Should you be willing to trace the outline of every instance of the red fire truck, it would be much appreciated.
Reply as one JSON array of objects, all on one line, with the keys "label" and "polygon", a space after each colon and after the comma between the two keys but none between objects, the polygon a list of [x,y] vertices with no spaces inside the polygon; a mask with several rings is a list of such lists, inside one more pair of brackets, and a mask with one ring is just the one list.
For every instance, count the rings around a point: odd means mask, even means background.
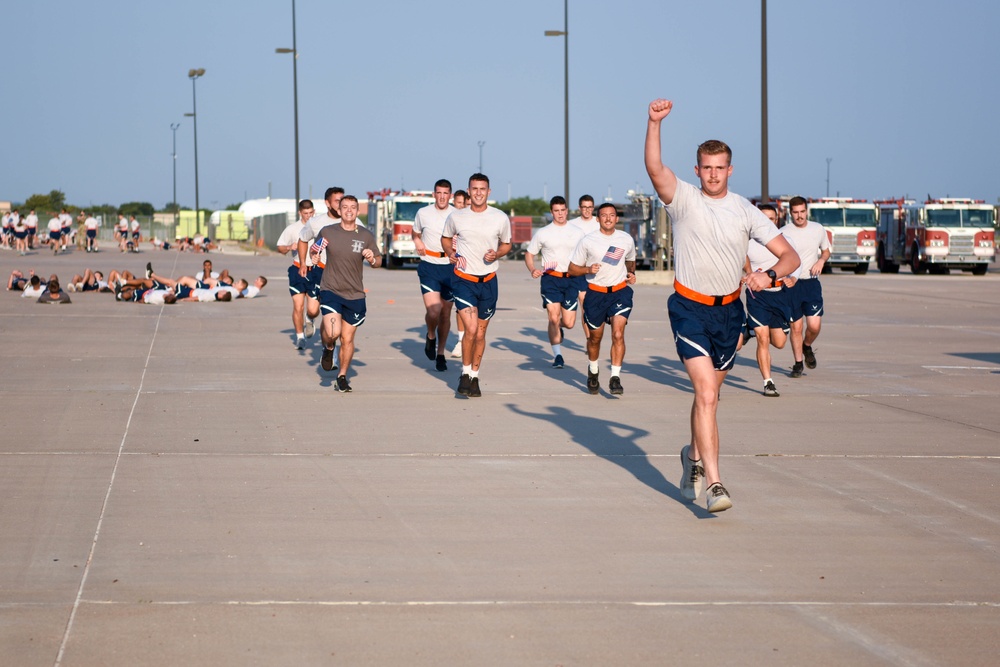
[{"label": "red fire truck", "polygon": [[831,268],[836,267],[845,270],[853,270],[857,275],[866,273],[876,251],[876,233],[878,209],[875,204],[864,199],[838,198],[827,197],[814,200],[810,200],[807,204],[808,218],[820,224],[826,229],[832,248],[826,267]]},{"label": "red fire truck", "polygon": [[930,199],[920,206],[911,200],[888,200],[879,202],[879,222],[877,238],[877,264],[882,273],[896,273],[902,264],[908,265],[914,274],[923,274],[929,271],[944,273],[953,268],[969,271],[976,275],[984,275],[994,258],[994,208],[982,200],[955,198]]}]

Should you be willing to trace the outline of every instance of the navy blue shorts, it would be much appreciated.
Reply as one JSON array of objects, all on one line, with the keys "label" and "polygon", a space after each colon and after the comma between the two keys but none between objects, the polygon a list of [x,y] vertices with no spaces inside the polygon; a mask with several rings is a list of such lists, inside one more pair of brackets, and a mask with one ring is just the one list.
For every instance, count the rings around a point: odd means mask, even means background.
[{"label": "navy blue shorts", "polygon": [[[710,357],[716,370],[725,371],[732,367],[736,356],[736,349],[746,322],[746,315],[742,302],[738,299],[725,306],[708,306],[674,293],[668,299],[668,314],[678,355],[683,360],[704,356]],[[588,297],[585,306],[590,302]]]},{"label": "navy blue shorts", "polygon": [[750,328],[767,327],[773,329],[780,329],[788,333],[791,320],[791,305],[786,287],[779,290],[754,292],[752,296],[747,295],[746,302],[747,317]]},{"label": "navy blue shorts", "polygon": [[308,269],[308,278],[310,285],[310,289],[307,293],[309,297],[319,300],[320,296],[321,285],[324,269],[316,264]]},{"label": "navy blue shorts", "polygon": [[498,297],[498,281],[496,277],[486,282],[476,282],[464,279],[456,275],[453,279],[452,288],[456,307],[461,310],[472,307],[477,309],[478,319],[483,320],[490,320],[495,313]]},{"label": "navy blue shorts", "polygon": [[174,289],[177,299],[181,300],[189,298],[191,296],[192,288],[183,285],[177,284]]},{"label": "navy blue shorts", "polygon": [[344,323],[357,327],[364,323],[366,316],[366,299],[362,298],[353,300],[345,299],[330,290],[321,290],[319,296],[321,315],[335,313],[340,315]]},{"label": "navy blue shorts", "polygon": [[586,274],[578,276],[574,276],[573,279],[575,282],[578,292],[582,292],[586,293],[588,290],[588,283]]},{"label": "navy blue shorts", "polygon": [[454,297],[452,284],[454,280],[460,280],[455,276],[452,264],[436,264],[422,260],[418,265],[418,278],[422,294],[433,293],[439,293],[444,301],[452,301]]},{"label": "navy blue shorts", "polygon": [[94,239],[96,239],[97,235],[97,230],[95,229],[88,229],[87,228],[86,233],[87,238]]},{"label": "navy blue shorts", "polygon": [[792,322],[796,321],[803,317],[823,316],[823,301],[821,285],[819,279],[812,279],[800,279],[789,290],[789,299],[791,307]]},{"label": "navy blue shorts", "polygon": [[587,295],[584,301],[584,320],[589,329],[596,329],[606,323],[610,324],[615,316],[622,316],[627,320],[633,306],[633,291],[631,287],[627,286],[616,292],[606,293],[588,289]]},{"label": "navy blue shorts", "polygon": [[292,265],[288,269],[289,291],[292,296],[299,294],[309,294],[311,288],[311,284],[308,277],[304,278],[299,275],[299,267]]},{"label": "navy blue shorts", "polygon": [[559,304],[564,310],[571,311],[576,310],[578,306],[579,282],[576,277],[560,277],[544,274],[540,278],[540,284],[542,299],[542,307],[546,309],[551,304]]},{"label": "navy blue shorts", "polygon": [[85,292],[92,291],[97,291],[100,289],[100,285],[96,282],[91,283],[83,283],[81,291]]}]

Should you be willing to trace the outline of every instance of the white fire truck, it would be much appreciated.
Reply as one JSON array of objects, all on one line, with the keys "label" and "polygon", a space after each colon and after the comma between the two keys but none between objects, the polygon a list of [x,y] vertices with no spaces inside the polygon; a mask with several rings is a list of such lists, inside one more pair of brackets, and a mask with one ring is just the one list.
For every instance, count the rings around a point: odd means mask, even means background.
[{"label": "white fire truck", "polygon": [[878,209],[875,204],[862,199],[826,198],[811,200],[807,203],[808,218],[820,224],[825,228],[832,247],[825,269],[837,267],[846,270],[853,270],[857,275],[866,273],[876,251],[876,233]]},{"label": "white fire truck", "polygon": [[975,275],[984,275],[994,258],[994,207],[980,200],[952,198],[930,199],[920,206],[911,200],[892,200],[879,202],[879,216],[877,260],[880,271],[887,273],[898,273],[899,265],[907,264],[914,274],[923,274],[929,271],[945,273],[952,268],[970,271]]},{"label": "white fire truck", "polygon": [[419,259],[412,236],[412,228],[416,213],[420,208],[434,203],[433,193],[429,191],[416,191],[398,192],[384,190],[376,192],[369,192],[369,225],[377,239],[387,268],[399,268],[405,263],[417,263]]}]

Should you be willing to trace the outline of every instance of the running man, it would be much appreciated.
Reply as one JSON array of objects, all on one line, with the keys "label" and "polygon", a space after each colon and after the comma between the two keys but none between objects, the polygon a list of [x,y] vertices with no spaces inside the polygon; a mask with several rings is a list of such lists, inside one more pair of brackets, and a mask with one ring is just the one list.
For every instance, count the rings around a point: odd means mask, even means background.
[{"label": "running man", "polygon": [[447,218],[441,241],[442,247],[454,266],[453,294],[467,334],[462,341],[462,372],[457,390],[458,395],[480,398],[479,371],[485,349],[486,334],[489,322],[495,313],[498,296],[496,273],[496,261],[511,251],[511,225],[507,214],[487,204],[490,191],[488,176],[475,172],[469,180],[470,207],[456,210]]},{"label": "running man", "polygon": [[[310,309],[308,315],[308,326],[306,326],[306,302],[313,288],[307,272],[307,276],[301,276],[297,250],[300,236],[304,228],[315,213],[313,202],[307,198],[298,203],[299,220],[287,226],[282,232],[276,244],[278,252],[282,254],[293,254],[293,262],[288,268],[289,291],[293,304],[292,319],[295,336],[294,344],[298,350],[305,349],[305,337],[312,337],[315,331],[314,318],[319,316],[319,302],[315,299],[310,300]],[[307,264],[312,260],[307,256]]]},{"label": "running man", "polygon": [[[739,297],[743,283],[754,292],[777,285],[777,279],[795,271],[799,263],[794,251],[771,222],[745,198],[728,191],[728,180],[732,173],[731,149],[721,141],[706,141],[698,147],[696,172],[701,188],[677,179],[675,173],[661,162],[661,122],[671,113],[672,101],[657,99],[649,104],[645,146],[645,165],[653,186],[667,210],[673,225],[675,265],[675,293],[668,298],[668,312],[677,352],[691,380],[694,392],[691,414],[691,444],[681,448],[683,475],[680,486],[683,497],[696,501],[703,483],[707,482],[708,512],[717,512],[732,508],[731,497],[721,482],[719,467],[719,433],[717,419],[719,390],[734,361],[738,342],[745,325],[745,313]],[[770,273],[756,272],[743,276],[749,238],[755,238],[779,259]]]},{"label": "running man", "polygon": [[427,328],[424,351],[428,359],[434,361],[436,371],[447,371],[447,365],[444,354],[450,329],[450,320],[453,300],[452,289],[453,269],[441,246],[441,237],[446,219],[456,209],[450,205],[452,185],[447,179],[440,179],[435,183],[433,193],[434,203],[421,208],[416,212],[412,229],[412,236],[418,255],[422,256],[418,268],[418,278],[425,308],[425,321]]},{"label": "running man", "polygon": [[794,197],[789,201],[792,225],[785,225],[781,232],[798,254],[800,265],[797,276],[798,281],[790,290],[789,296],[792,310],[791,339],[794,362],[790,378],[800,378],[803,373],[803,359],[805,367],[813,370],[817,364],[812,345],[820,333],[822,317],[824,313],[822,291],[819,277],[831,253],[832,247],[825,229],[818,223],[807,219],[807,201],[801,197]]},{"label": "running man", "polygon": [[[324,347],[321,364],[324,371],[334,370],[334,347],[340,341],[339,370],[335,386],[340,393],[353,391],[347,379],[354,351],[355,330],[364,323],[366,316],[366,301],[363,280],[363,265],[366,261],[373,269],[379,267],[383,259],[374,235],[367,229],[356,224],[360,204],[354,195],[344,195],[339,200],[340,223],[323,226],[316,235],[314,245],[324,246],[328,258],[321,280],[319,294],[323,318],[321,331]],[[306,225],[298,243],[299,268],[300,276],[305,277],[307,272],[306,257],[311,239],[305,237],[310,228]]]},{"label": "running man", "polygon": [[[451,358],[462,358],[462,343],[465,333],[464,324],[462,319],[458,314],[457,309],[455,312],[456,316],[457,342],[454,348],[451,352]],[[459,190],[454,193],[453,200],[453,205],[455,209],[463,209],[467,207],[469,202],[469,194],[464,190]]]},{"label": "running man", "polygon": [[[789,299],[789,289],[795,282],[795,277],[786,277],[781,280],[777,280],[774,287],[769,287],[754,294],[750,293],[746,300],[746,307],[749,327],[757,343],[756,359],[763,379],[763,396],[776,397],[780,396],[771,376],[771,362],[770,345],[782,350],[787,342],[791,319],[791,303]],[[770,277],[778,258],[756,240],[750,239],[745,273],[764,272]],[[779,222],[776,206],[769,204],[757,206],[765,216],[777,227]]]},{"label": "running man", "polygon": [[599,366],[600,350],[605,324],[610,324],[612,329],[610,390],[611,395],[623,395],[623,389],[620,378],[625,352],[624,332],[633,304],[633,291],[630,285],[636,283],[635,268],[636,250],[632,236],[616,228],[618,217],[615,204],[603,203],[598,210],[599,230],[583,237],[572,254],[569,275],[586,277],[588,291],[592,292],[584,302],[584,327],[587,333],[588,368],[587,389],[592,394],[599,394]]},{"label": "running man", "polygon": [[[561,346],[563,340],[563,328],[572,329],[575,324],[579,300],[579,281],[569,273],[570,260],[578,244],[585,235],[580,228],[567,222],[568,208],[565,198],[556,195],[549,201],[553,222],[535,231],[527,248],[524,260],[532,278],[540,279],[542,305],[548,315],[548,335],[554,358],[552,368],[564,368]],[[541,253],[542,269],[535,266],[535,255]]]}]

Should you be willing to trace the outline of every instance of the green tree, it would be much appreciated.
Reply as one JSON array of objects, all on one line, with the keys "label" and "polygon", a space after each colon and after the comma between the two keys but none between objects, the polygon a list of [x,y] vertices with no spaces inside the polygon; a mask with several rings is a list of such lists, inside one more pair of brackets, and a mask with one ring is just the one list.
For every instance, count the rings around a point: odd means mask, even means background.
[{"label": "green tree", "polygon": [[238,211],[241,204],[239,203],[234,203],[229,205],[228,205],[225,210],[228,211]]},{"label": "green tree", "polygon": [[155,212],[155,208],[151,203],[145,202],[128,202],[122,204],[119,208],[120,213],[126,216],[152,216]]},{"label": "green tree", "polygon": [[543,199],[526,197],[518,197],[502,203],[499,203],[495,206],[509,215],[542,216],[550,211],[548,202]]},{"label": "green tree", "polygon": [[56,190],[51,190],[48,196],[53,210],[60,210],[66,206],[66,196],[62,191]]},{"label": "green tree", "polygon": [[183,207],[175,202],[169,202],[164,207],[163,211],[167,213],[176,213],[180,211]]}]

